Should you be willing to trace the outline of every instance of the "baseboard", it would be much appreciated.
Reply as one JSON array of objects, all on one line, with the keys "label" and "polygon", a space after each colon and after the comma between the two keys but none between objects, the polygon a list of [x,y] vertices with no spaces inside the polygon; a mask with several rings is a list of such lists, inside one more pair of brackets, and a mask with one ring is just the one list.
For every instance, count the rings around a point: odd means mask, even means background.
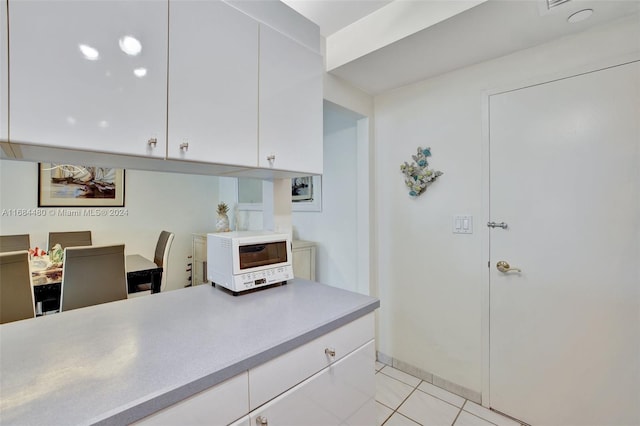
[{"label": "baseboard", "polygon": [[405,362],[392,357],[381,352],[377,351],[376,353],[376,357],[378,361],[384,364],[389,365],[397,369],[448,391],[478,404],[481,404],[481,393],[467,388],[442,378]]}]

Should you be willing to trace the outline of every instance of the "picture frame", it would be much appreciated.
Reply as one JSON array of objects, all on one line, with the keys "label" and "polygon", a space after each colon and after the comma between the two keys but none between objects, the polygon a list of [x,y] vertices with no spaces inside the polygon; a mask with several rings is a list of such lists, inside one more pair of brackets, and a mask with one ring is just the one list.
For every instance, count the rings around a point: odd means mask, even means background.
[{"label": "picture frame", "polygon": [[[291,211],[322,211],[322,181],[321,176],[306,176],[297,179],[304,179],[296,183],[296,178],[291,178],[292,196]],[[237,178],[235,185],[235,193],[237,202],[237,210],[242,211],[263,211],[262,196],[262,184],[259,179],[241,178]],[[294,194],[300,187],[305,188],[301,193]]]},{"label": "picture frame", "polygon": [[125,170],[115,168],[92,166],[55,163],[38,163],[38,207],[124,207],[125,197]]},{"label": "picture frame", "polygon": [[292,194],[292,211],[322,211],[322,181],[321,176],[304,176],[306,177],[291,178]]}]

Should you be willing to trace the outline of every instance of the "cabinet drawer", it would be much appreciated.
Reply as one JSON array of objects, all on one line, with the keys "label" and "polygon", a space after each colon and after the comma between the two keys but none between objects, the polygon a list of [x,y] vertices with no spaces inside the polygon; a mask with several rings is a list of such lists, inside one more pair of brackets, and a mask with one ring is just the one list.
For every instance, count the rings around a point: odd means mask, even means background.
[{"label": "cabinet drawer", "polygon": [[[374,338],[374,314],[370,313],[356,320],[318,338],[298,348],[276,358],[249,371],[249,397],[250,409],[252,410],[303,381],[319,371],[347,355],[370,340]],[[335,351],[334,357],[324,351]]]},{"label": "cabinet drawer", "polygon": [[256,426],[258,417],[269,425],[283,426],[288,425],[322,426],[339,425],[376,425],[374,358],[376,354],[373,340],[360,348],[251,413],[251,424]]},{"label": "cabinet drawer", "polygon": [[230,425],[228,426],[251,426],[251,420],[249,415],[246,416],[238,420]]},{"label": "cabinet drawer", "polygon": [[229,424],[247,414],[248,410],[247,390],[248,386],[247,372],[245,372],[212,387],[149,416],[133,424],[146,426],[175,425],[190,425]]}]

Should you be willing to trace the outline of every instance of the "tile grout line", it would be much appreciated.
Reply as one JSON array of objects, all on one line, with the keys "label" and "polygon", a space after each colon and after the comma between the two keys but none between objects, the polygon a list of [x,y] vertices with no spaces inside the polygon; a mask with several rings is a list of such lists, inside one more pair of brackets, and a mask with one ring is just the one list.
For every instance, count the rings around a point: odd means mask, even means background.
[{"label": "tile grout line", "polygon": [[[459,407],[443,399],[422,390],[418,389],[422,383],[429,383],[422,379],[416,378],[421,381],[416,385],[410,394],[398,405],[397,409],[394,409],[378,401],[377,402],[393,411],[385,420],[382,424],[383,426],[396,412],[399,414],[407,418],[416,423],[422,424],[398,411],[399,408],[414,394],[416,390],[429,395],[429,396],[459,409],[457,414],[453,421],[452,425],[453,425],[461,413],[468,400],[465,397],[463,404]],[[406,385],[411,386],[403,381],[382,372],[382,370],[388,365],[384,364],[386,365],[376,372],[377,375],[379,373]],[[478,416],[474,416],[484,420],[489,421]],[[438,388],[442,389],[445,391],[447,390],[439,387]],[[469,413],[469,414],[473,415],[473,413]],[[430,384],[437,387],[431,383]],[[409,376],[416,377],[411,375]]]},{"label": "tile grout line", "polygon": [[[383,423],[383,425],[387,423],[390,418],[395,414],[397,413],[405,417],[418,424],[422,424],[412,419],[399,412],[397,411],[417,389],[417,387],[422,383],[422,379],[419,384],[413,388],[413,389],[401,403],[400,403],[396,409],[394,409],[390,416]],[[391,377],[392,379],[397,380],[397,379]],[[405,382],[399,381],[403,384]],[[389,377],[391,376],[386,376]]]},{"label": "tile grout line", "polygon": [[[436,385],[423,379],[421,379],[408,373],[404,373],[419,380],[421,380],[416,387],[416,389],[422,392],[427,394],[432,397],[437,399],[462,410],[468,399],[454,393],[446,389]],[[418,389],[423,382],[431,385],[460,398],[464,400],[462,405],[460,407],[440,397],[429,392]],[[399,381],[411,387],[411,385],[401,380],[391,376],[383,372],[384,367],[376,371],[376,373],[381,373],[388,377]],[[387,366],[385,363],[385,367]],[[402,371],[403,370],[397,370]]]},{"label": "tile grout line", "polygon": [[[420,424],[419,422],[398,411],[398,410],[415,392],[417,390],[443,402],[444,402],[459,409],[457,414],[453,421],[452,426],[453,426],[458,419],[463,410],[468,414],[487,422],[495,426],[499,426],[497,424],[479,415],[473,413],[464,409],[469,399],[460,396],[464,401],[460,407],[458,407],[454,404],[428,392],[418,389],[423,382],[428,383],[454,395],[453,393],[432,383],[414,376],[405,372],[403,373],[420,380],[420,381],[415,387],[397,378],[389,375],[381,371],[388,366],[392,368],[395,367],[382,363],[383,367],[376,371],[376,374],[381,373],[387,377],[409,386],[413,387],[413,389],[405,399],[400,403],[396,409],[394,409],[376,400],[380,404],[392,410],[392,412],[385,420],[382,425],[386,424],[389,419],[396,413],[397,413],[414,422]],[[507,415],[503,415],[502,413],[489,409],[490,411],[510,419],[518,422],[522,426],[529,426]]]},{"label": "tile grout line", "polygon": [[[455,425],[455,424],[463,410],[462,411],[462,407],[460,407],[458,412],[456,416],[451,424],[451,426]],[[463,405],[464,407],[464,402]]]},{"label": "tile grout line", "polygon": [[497,424],[481,416],[466,410],[464,410],[464,406],[465,407],[468,400],[465,400],[465,402],[461,408],[461,411],[465,411],[466,413],[489,423],[495,426],[499,426]]},{"label": "tile grout line", "polygon": [[[465,399],[464,400],[463,404],[459,407],[454,404],[428,392],[421,390],[416,388],[417,390],[426,394],[432,397],[462,410],[464,406],[468,400],[462,397],[459,398]],[[433,385],[445,391],[447,390],[442,388],[441,388],[435,385]],[[423,380],[420,384],[422,384],[422,382],[428,383],[430,383]],[[454,395],[458,396],[458,395],[451,393]],[[450,393],[452,392],[446,391]]]}]

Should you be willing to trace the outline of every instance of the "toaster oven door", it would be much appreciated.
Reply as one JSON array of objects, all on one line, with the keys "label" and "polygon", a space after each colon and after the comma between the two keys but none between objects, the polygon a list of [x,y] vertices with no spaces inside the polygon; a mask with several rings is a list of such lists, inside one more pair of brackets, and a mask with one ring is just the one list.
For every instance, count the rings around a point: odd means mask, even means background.
[{"label": "toaster oven door", "polygon": [[241,271],[259,267],[270,266],[286,263],[287,261],[287,241],[275,241],[273,242],[242,245],[238,247],[239,253],[239,265]]}]

